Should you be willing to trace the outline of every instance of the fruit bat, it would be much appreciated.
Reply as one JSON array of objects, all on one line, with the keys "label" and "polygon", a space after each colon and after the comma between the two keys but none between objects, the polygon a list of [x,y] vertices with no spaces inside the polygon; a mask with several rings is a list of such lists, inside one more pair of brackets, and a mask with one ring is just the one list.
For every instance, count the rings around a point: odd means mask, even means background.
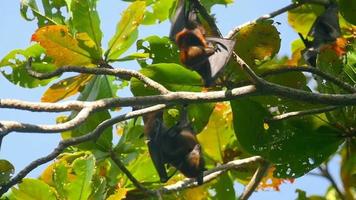
[{"label": "fruit bat", "polygon": [[316,67],[316,59],[321,47],[325,44],[332,43],[330,42],[335,42],[337,38],[341,36],[341,32],[339,23],[338,12],[338,5],[335,3],[331,3],[325,6],[325,11],[319,16],[317,18],[313,24],[307,36],[309,36],[313,38],[312,42],[306,39],[300,34],[299,34],[303,41],[307,49],[302,53],[305,60],[312,66]]},{"label": "fruit bat", "polygon": [[203,172],[205,169],[205,165],[200,145],[198,142],[194,132],[189,122],[186,114],[183,114],[179,122],[173,126],[169,128],[166,127],[163,122],[163,112],[161,111],[143,115],[144,125],[144,132],[149,141],[147,143],[150,155],[156,169],[159,175],[161,182],[165,182],[169,179],[165,165],[168,164],[172,165],[184,175],[190,178],[196,178],[198,184],[203,184]]},{"label": "fruit bat", "polygon": [[206,86],[211,86],[218,75],[227,63],[231,55],[235,44],[234,40],[225,39],[216,35],[209,37],[206,36],[206,30],[202,25],[198,17],[198,11],[195,9],[193,4],[187,0],[179,0],[172,22],[170,33],[170,39],[176,43],[180,51],[180,59],[183,64],[199,73],[202,77]]}]

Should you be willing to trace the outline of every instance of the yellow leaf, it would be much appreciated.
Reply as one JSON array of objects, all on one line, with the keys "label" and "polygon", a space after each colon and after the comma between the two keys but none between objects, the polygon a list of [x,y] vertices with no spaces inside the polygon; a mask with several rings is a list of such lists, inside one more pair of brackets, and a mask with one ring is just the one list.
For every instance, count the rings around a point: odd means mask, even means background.
[{"label": "yellow leaf", "polygon": [[225,103],[217,103],[213,112],[210,117],[209,121],[207,125],[201,133],[197,135],[198,139],[202,146],[204,151],[209,155],[209,157],[220,163],[223,162],[223,153],[227,145],[228,144],[233,141],[235,137],[232,125],[232,113],[229,104]]},{"label": "yellow leaf", "polygon": [[116,190],[115,194],[112,195],[107,198],[107,200],[120,200],[125,198],[127,193],[127,189],[123,188],[120,188]]},{"label": "yellow leaf", "polygon": [[[31,40],[39,43],[42,47],[46,49],[46,53],[55,60],[55,65],[59,67],[67,65],[91,65],[91,58],[90,53],[85,50],[79,46],[79,41],[70,34],[68,28],[62,25],[49,25],[51,26],[46,26],[38,29],[32,36]],[[79,35],[83,41],[84,38],[86,46],[87,45],[92,43],[88,41],[88,37],[84,37],[84,33]]]},{"label": "yellow leaf", "polygon": [[77,76],[67,78],[56,83],[51,86],[50,87],[43,95],[41,99],[42,102],[57,102],[63,99],[67,98],[76,94],[90,81],[93,76],[94,75],[82,74]]},{"label": "yellow leaf", "polygon": [[42,173],[40,177],[40,179],[49,185],[53,185],[53,183],[52,179],[54,171],[54,167],[55,163],[53,163],[49,165]]},{"label": "yellow leaf", "polygon": [[261,22],[259,23],[253,24],[245,27],[240,30],[236,37],[236,42],[235,49],[237,53],[244,61],[251,66],[256,66],[260,62],[272,58],[279,51],[281,40],[279,36],[279,33],[275,27],[269,22]]}]

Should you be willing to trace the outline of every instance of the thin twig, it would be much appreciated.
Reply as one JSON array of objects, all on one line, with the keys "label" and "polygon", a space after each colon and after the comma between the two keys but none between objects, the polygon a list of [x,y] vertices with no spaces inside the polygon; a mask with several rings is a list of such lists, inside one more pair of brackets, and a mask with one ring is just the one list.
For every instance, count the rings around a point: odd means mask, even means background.
[{"label": "thin twig", "polygon": [[327,107],[311,109],[307,110],[290,112],[279,115],[274,116],[271,118],[265,120],[266,122],[270,122],[284,120],[295,117],[299,117],[307,115],[311,115],[318,114],[331,111],[337,109],[341,107],[339,106],[329,106]]},{"label": "thin twig", "polygon": [[108,119],[99,124],[93,131],[85,135],[65,140],[59,142],[58,146],[49,154],[32,162],[23,169],[15,176],[9,180],[10,181],[3,185],[1,185],[0,196],[7,192],[9,188],[20,182],[26,175],[39,166],[50,161],[54,159],[63,152],[63,150],[70,146],[76,145],[99,137],[104,130],[109,127],[121,121],[133,118],[137,116],[140,116],[147,113],[156,111],[165,108],[167,105],[157,105],[134,111]]},{"label": "thin twig", "polygon": [[356,93],[356,87],[354,87],[347,83],[337,78],[336,77],[324,72],[317,68],[308,66],[302,67],[304,66],[281,66],[281,68],[276,69],[265,72],[260,75],[261,77],[265,77],[273,75],[275,75],[283,73],[297,71],[308,72],[319,76],[326,80],[333,82],[333,83],[346,91],[353,93]]},{"label": "thin twig", "polygon": [[319,166],[318,168],[320,171],[322,176],[328,180],[329,180],[329,181],[334,189],[335,189],[338,194],[340,198],[340,199],[344,200],[345,198],[345,196],[341,191],[337,185],[336,182],[331,175],[328,169],[327,165],[324,166],[326,167]]},{"label": "thin twig", "polygon": [[245,189],[241,195],[239,199],[242,200],[247,200],[252,194],[260,183],[267,171],[270,165],[267,161],[263,161],[265,162],[262,162],[259,168],[258,168],[248,184],[246,185]]},{"label": "thin twig", "polygon": [[125,166],[117,156],[114,151],[110,151],[110,156],[111,158],[114,162],[119,168],[127,177],[135,186],[137,188],[143,192],[149,194],[156,194],[156,192],[152,190],[148,189],[141,184],[131,173]]}]

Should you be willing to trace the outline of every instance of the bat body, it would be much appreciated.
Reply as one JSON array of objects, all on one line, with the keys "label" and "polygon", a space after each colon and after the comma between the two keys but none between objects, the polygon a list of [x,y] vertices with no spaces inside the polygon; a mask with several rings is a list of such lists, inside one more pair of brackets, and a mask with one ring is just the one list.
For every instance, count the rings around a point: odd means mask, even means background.
[{"label": "bat body", "polygon": [[201,24],[197,16],[197,11],[185,0],[179,0],[175,15],[173,19],[170,33],[170,37],[177,45],[180,51],[180,59],[183,64],[199,73],[202,77],[207,87],[213,84],[215,79],[219,73],[227,63],[231,55],[235,43],[234,41],[218,37],[206,37],[205,29]]},{"label": "bat body", "polygon": [[338,12],[338,7],[336,3],[331,3],[325,6],[325,11],[317,18],[313,24],[308,36],[314,37],[312,41],[309,41],[300,35],[307,49],[302,53],[304,58],[310,65],[315,67],[316,65],[317,56],[319,52],[321,47],[326,44],[333,42],[335,42],[337,38],[341,36],[341,32],[339,23]]},{"label": "bat body", "polygon": [[148,146],[150,155],[156,169],[160,177],[160,182],[166,182],[169,178],[167,174],[165,165],[168,164],[172,165],[184,175],[190,178],[196,178],[199,184],[203,184],[203,172],[205,169],[203,156],[201,152],[201,148],[192,129],[189,124],[188,121],[182,120],[171,128],[167,128],[163,123],[163,114],[160,110],[160,112],[151,113],[144,116],[145,130],[145,134],[148,139]]}]

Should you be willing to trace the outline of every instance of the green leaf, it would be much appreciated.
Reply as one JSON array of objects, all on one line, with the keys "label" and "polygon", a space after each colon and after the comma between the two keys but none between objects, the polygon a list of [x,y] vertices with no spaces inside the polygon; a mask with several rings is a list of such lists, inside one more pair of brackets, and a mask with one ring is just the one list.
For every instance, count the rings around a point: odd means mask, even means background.
[{"label": "green leaf", "polygon": [[[142,74],[156,81],[164,86],[169,90],[174,91],[185,91],[200,92],[202,89],[202,81],[200,77],[197,73],[183,67],[177,64],[173,63],[160,63],[158,64],[154,64],[140,70]],[[140,81],[134,78],[131,81],[131,92],[136,96],[144,96],[158,94],[157,91],[154,90],[145,85]]]},{"label": "green leaf", "polygon": [[340,12],[343,17],[349,22],[355,25],[356,25],[356,14],[355,16],[356,10],[356,2],[352,0],[339,0]]},{"label": "green leaf", "polygon": [[129,170],[132,174],[135,177],[141,182],[154,182],[159,180],[159,178],[148,151],[145,151],[147,152],[141,154],[137,159],[130,163],[130,164],[128,167]]},{"label": "green leaf", "polygon": [[11,200],[57,200],[56,196],[55,195],[55,191],[49,186],[42,181],[41,180],[25,178],[22,181],[18,186],[18,189],[14,187],[12,189],[12,193],[10,197]]},{"label": "green leaf", "polygon": [[[148,7],[151,9],[147,9],[144,16],[144,20],[143,20],[142,24],[149,25],[156,23],[160,23],[167,19],[169,15],[170,8],[171,8],[174,2],[173,0],[161,0],[159,1],[153,1],[151,5]],[[152,10],[152,12],[148,11],[151,10]]]},{"label": "green leaf", "polygon": [[11,82],[22,87],[28,88],[32,88],[45,85],[49,83],[52,79],[39,80],[29,75],[26,69],[27,61],[31,56],[33,58],[32,67],[33,70],[44,73],[53,71],[57,68],[52,64],[51,58],[44,56],[45,51],[39,44],[35,44],[23,50],[19,49],[14,50],[9,53],[1,60],[0,64],[0,68],[11,67],[12,71],[11,72],[1,71],[4,76]]},{"label": "green leaf", "polygon": [[100,21],[98,13],[96,7],[97,0],[76,0],[71,2],[70,10],[72,14],[72,22],[77,32],[81,33],[86,32],[90,38],[95,42],[95,46],[94,48],[96,53],[95,58],[100,58],[101,56],[101,47],[102,33],[100,27]]},{"label": "green leaf", "polygon": [[[178,48],[176,46],[168,37],[163,37],[161,38],[157,36],[151,36],[144,39],[138,40],[137,43],[137,49],[138,51],[143,50],[144,52],[149,54],[149,58],[153,61],[152,62],[151,64],[164,63],[175,63],[179,64],[180,63],[179,58]],[[147,61],[142,61],[138,63],[143,67],[147,67],[148,65]]]},{"label": "green leaf", "polygon": [[95,160],[93,155],[89,155],[85,157],[81,157],[77,159],[73,162],[73,170],[75,177],[75,179],[68,184],[64,186],[67,191],[68,197],[68,199],[87,200],[91,193],[93,188],[92,187],[91,182],[95,169]]},{"label": "green leaf", "polygon": [[335,152],[343,140],[339,135],[339,132],[313,117],[303,117],[299,118],[273,122],[268,124],[263,121],[271,117],[270,113],[258,103],[249,99],[231,101],[233,113],[233,118],[235,133],[238,141],[242,149],[251,154],[256,155],[260,155],[275,164],[276,168],[275,174],[277,177],[284,178],[298,177],[308,172],[319,165]]},{"label": "green leaf", "polygon": [[[202,89],[202,81],[198,73],[191,71],[188,69],[179,65],[172,63],[160,63],[158,64],[154,64],[140,70],[142,74],[156,81],[164,86],[169,90],[174,91],[185,91],[200,92]],[[131,81],[131,92],[136,96],[144,96],[158,94],[154,89],[150,88],[137,79],[133,78]]]},{"label": "green leaf", "polygon": [[92,186],[93,190],[91,196],[90,195],[89,199],[94,200],[105,200],[106,198],[107,188],[108,186],[105,178],[100,176],[95,176],[93,177]]},{"label": "green leaf", "polygon": [[[142,125],[141,124],[137,124],[137,120],[133,119],[134,120],[131,120],[127,123],[121,123],[119,129],[121,133],[122,130],[122,134],[118,143],[116,147],[115,148],[115,152],[121,155],[125,158],[127,157],[128,158],[127,162],[129,162],[132,158],[136,157],[146,149],[145,139],[143,135],[144,130]],[[125,154],[127,155],[122,155]]]},{"label": "green leaf", "polygon": [[15,170],[14,166],[8,161],[6,160],[1,159],[0,162],[0,185],[4,185],[5,184],[9,181]]},{"label": "green leaf", "polygon": [[148,58],[149,58],[149,54],[147,53],[133,53],[129,55],[118,59],[112,60],[113,61],[123,62],[124,61],[139,60],[144,60]]},{"label": "green leaf", "polygon": [[309,197],[306,196],[306,192],[302,190],[298,189],[296,189],[296,193],[298,193],[298,196],[296,200],[326,200],[326,198],[324,197],[314,195]]},{"label": "green leaf", "polygon": [[303,4],[303,5],[289,11],[288,12],[288,21],[291,26],[296,32],[301,34],[306,38],[314,22],[319,15],[324,11],[324,7],[322,5],[312,4]]},{"label": "green leaf", "polygon": [[234,0],[201,0],[202,5],[208,10],[210,11],[211,7],[218,4],[225,5],[230,4],[234,2]]},{"label": "green leaf", "polygon": [[[33,21],[37,19],[37,24],[39,28],[44,26],[57,24],[57,25],[61,24],[65,24],[66,17],[63,14],[61,10],[63,8],[67,8],[64,0],[57,0],[53,1],[49,0],[42,0],[42,5],[44,9],[45,13],[42,13],[39,8],[36,2],[36,0],[21,0],[20,3],[20,9],[21,15],[25,20],[29,21]],[[29,9],[30,10],[31,10],[33,17],[32,18],[28,16]]]},{"label": "green leaf", "polygon": [[109,48],[105,54],[107,58],[112,59],[116,59],[130,47],[137,38],[138,33],[137,31],[138,25],[142,22],[145,10],[145,5],[146,5],[144,1],[136,1],[131,4],[123,13],[120,21],[117,26],[117,30],[115,34],[109,43]]}]

